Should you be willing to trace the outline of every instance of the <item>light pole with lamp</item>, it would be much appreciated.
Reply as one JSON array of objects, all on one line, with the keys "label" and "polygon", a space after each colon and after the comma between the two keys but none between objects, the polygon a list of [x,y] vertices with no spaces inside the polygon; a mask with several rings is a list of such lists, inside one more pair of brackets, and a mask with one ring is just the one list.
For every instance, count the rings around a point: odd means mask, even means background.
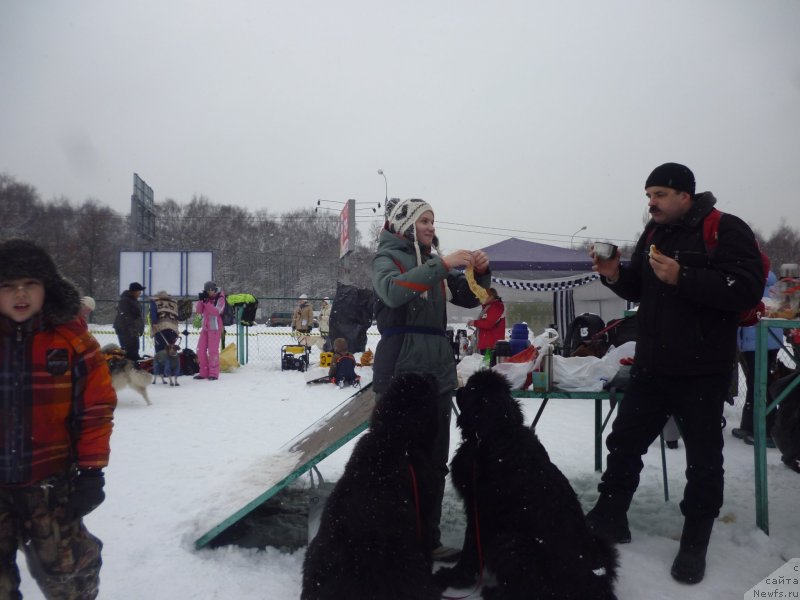
[{"label": "light pole with lamp", "polygon": [[582,231],[586,230],[588,226],[584,225],[574,233],[572,235],[570,239],[570,249],[573,249],[573,241],[575,236]]},{"label": "light pole with lamp", "polygon": [[382,169],[378,169],[377,173],[382,176],[383,176],[385,183],[385,200],[384,207],[388,201],[388,182],[384,172]]}]

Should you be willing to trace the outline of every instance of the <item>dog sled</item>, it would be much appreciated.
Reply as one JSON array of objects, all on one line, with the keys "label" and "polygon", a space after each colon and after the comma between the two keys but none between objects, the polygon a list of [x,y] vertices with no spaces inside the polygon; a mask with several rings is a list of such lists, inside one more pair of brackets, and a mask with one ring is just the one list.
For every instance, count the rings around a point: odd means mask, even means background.
[{"label": "dog sled", "polygon": [[336,385],[341,389],[345,387],[351,387],[358,388],[361,384],[361,376],[354,371],[357,364],[353,355],[339,357],[338,361],[337,359],[335,373],[331,376],[326,370],[324,375],[315,375],[312,373],[307,374],[307,384],[319,384],[332,383]]}]

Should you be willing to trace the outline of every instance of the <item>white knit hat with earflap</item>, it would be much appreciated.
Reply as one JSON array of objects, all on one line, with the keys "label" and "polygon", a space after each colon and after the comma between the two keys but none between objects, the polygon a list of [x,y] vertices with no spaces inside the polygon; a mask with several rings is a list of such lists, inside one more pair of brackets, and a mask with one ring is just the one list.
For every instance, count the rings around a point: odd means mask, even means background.
[{"label": "white knit hat with earflap", "polygon": [[414,227],[415,223],[424,212],[429,211],[433,213],[433,209],[428,203],[421,199],[406,199],[398,202],[393,206],[387,217],[390,231],[404,236],[416,242]]},{"label": "white knit hat with earflap", "polygon": [[[399,201],[392,207],[387,217],[389,231],[407,238],[412,241],[415,248],[417,261],[417,265],[422,265],[421,253],[414,226],[423,213],[430,211],[433,215],[433,209],[428,203],[421,199],[416,199],[412,198]],[[422,292],[421,296],[427,299],[427,292]]]}]

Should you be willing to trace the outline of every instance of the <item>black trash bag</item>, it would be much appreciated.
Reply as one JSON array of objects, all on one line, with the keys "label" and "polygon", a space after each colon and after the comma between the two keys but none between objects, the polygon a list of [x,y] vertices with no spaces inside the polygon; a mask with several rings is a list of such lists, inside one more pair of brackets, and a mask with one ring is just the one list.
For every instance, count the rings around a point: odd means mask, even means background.
[{"label": "black trash bag", "polygon": [[362,352],[366,349],[367,337],[367,331],[372,324],[374,301],[374,294],[372,289],[362,288],[337,282],[337,287],[332,306],[330,321],[329,339],[344,338],[347,342],[349,351],[353,353]]},{"label": "black trash bag", "polygon": [[[771,431],[772,438],[777,448],[781,451],[783,462],[795,469],[800,465],[800,385],[798,385],[781,401],[776,410],[776,414]],[[796,371],[790,375],[782,378],[769,386],[769,401],[772,402],[775,397],[782,392],[793,379],[800,376]]]},{"label": "black trash bag", "polygon": [[186,348],[180,352],[179,357],[180,373],[186,375],[193,375],[199,373],[199,360],[195,352],[188,348]]}]

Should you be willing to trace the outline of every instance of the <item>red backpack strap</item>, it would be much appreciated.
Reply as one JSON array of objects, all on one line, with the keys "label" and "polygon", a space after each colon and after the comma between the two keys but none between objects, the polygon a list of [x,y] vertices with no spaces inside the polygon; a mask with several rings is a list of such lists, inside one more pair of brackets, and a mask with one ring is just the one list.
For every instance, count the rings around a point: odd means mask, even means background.
[{"label": "red backpack strap", "polygon": [[399,270],[401,274],[406,272],[406,270],[401,263],[397,260],[393,258],[392,257],[392,262],[396,265]]},{"label": "red backpack strap", "polygon": [[706,248],[707,254],[711,254],[715,249],[718,243],[718,232],[720,219],[723,213],[715,208],[713,208],[704,219],[703,224],[703,238]]}]

